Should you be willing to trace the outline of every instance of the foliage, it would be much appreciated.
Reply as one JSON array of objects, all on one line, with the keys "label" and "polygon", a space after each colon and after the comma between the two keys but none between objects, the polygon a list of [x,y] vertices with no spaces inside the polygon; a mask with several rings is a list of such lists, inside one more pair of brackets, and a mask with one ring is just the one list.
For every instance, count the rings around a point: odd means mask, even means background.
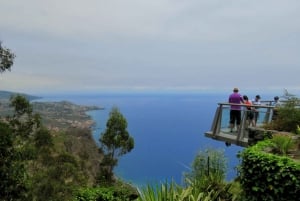
[{"label": "foliage", "polygon": [[274,153],[278,153],[282,155],[287,155],[288,151],[292,149],[295,145],[295,142],[290,135],[286,135],[282,134],[278,133],[280,134],[273,135],[273,138],[269,140],[272,142],[271,146],[273,149]]},{"label": "foliage", "polygon": [[123,185],[125,184],[121,182],[117,182],[113,185],[107,186],[100,186],[92,188],[88,187],[79,189],[75,192],[74,201],[124,201],[128,201],[135,200],[138,196],[136,190],[132,187],[128,185]]},{"label": "foliage", "polygon": [[266,126],[266,128],[276,130],[283,131],[292,132],[296,133],[297,131],[298,125],[300,125],[300,109],[298,106],[300,101],[297,97],[292,97],[287,100],[284,104],[277,109],[278,111],[278,115],[276,119]]},{"label": "foliage", "polygon": [[68,153],[76,157],[80,167],[79,168],[84,174],[89,186],[90,185],[94,185],[96,181],[99,170],[100,163],[103,159],[103,154],[99,153],[99,148],[91,134],[91,130],[87,128],[68,128],[65,132],[61,132],[55,135],[55,142],[56,150],[61,149],[59,150],[64,150]]},{"label": "foliage", "polygon": [[113,107],[109,115],[109,118],[106,124],[106,129],[101,135],[99,140],[101,144],[101,150],[104,154],[104,158],[101,166],[99,178],[100,181],[104,179],[105,181],[112,180],[113,173],[113,169],[117,164],[119,157],[131,151],[134,147],[134,140],[129,134],[127,130],[127,121],[125,117],[121,113],[117,107]]},{"label": "foliage", "polygon": [[2,46],[1,41],[0,42],[0,73],[1,73],[7,70],[10,70],[14,62],[15,54],[11,52],[11,50]]},{"label": "foliage", "polygon": [[[29,166],[30,171],[31,175],[30,180],[30,190],[29,194],[31,200],[55,200],[59,201],[72,199],[74,190],[82,186],[86,185],[87,181],[87,176],[80,162],[76,156],[66,152],[64,150],[63,142],[57,141],[57,138],[53,138],[49,130],[42,128],[37,133],[34,140],[35,150],[38,152],[37,157]],[[64,132],[60,132],[60,138],[64,138]]]},{"label": "foliage", "polygon": [[298,125],[297,124],[296,133],[296,134],[300,134],[300,126]]},{"label": "foliage", "polygon": [[[165,200],[172,201],[211,201],[215,200],[232,201],[238,201],[240,200],[238,196],[232,196],[224,198],[219,191],[213,190],[207,191],[203,191],[198,188],[199,184],[192,184],[184,188],[184,187],[178,185],[173,181],[170,183],[166,182],[159,185],[148,185],[140,190],[140,196],[137,201],[167,201]],[[226,188],[227,191],[232,192],[233,189],[239,189],[231,185],[227,185]],[[238,195],[241,191],[234,191]],[[196,182],[196,180],[193,181]]]},{"label": "foliage", "polygon": [[253,146],[246,149],[238,155],[242,158],[242,162],[239,168],[240,180],[244,193],[245,200],[250,201],[275,201],[279,200],[286,201],[290,201],[297,200],[300,190],[300,164],[285,156],[279,156],[265,152],[269,149],[275,144],[270,140],[265,140],[267,141],[262,141]]},{"label": "foliage", "polygon": [[164,200],[172,201],[187,200],[191,200],[196,198],[200,201],[204,199],[204,194],[200,193],[200,192],[197,194],[193,194],[191,186],[185,189],[174,182],[173,181],[169,184],[168,182],[163,183],[159,185],[158,184],[154,186],[148,185],[145,187],[141,189],[140,196],[137,201],[166,201]]},{"label": "foliage", "polygon": [[0,194],[1,200],[18,200],[22,199],[25,195],[26,190],[25,181],[25,170],[24,166],[21,161],[22,160],[21,156],[13,144],[14,142],[14,136],[10,134],[13,133],[12,132],[8,124],[0,121],[0,178],[1,182],[0,183]]},{"label": "foliage", "polygon": [[23,97],[19,95],[11,98],[11,105],[14,109],[13,117],[7,117],[6,120],[1,122],[1,148],[3,153],[10,153],[8,154],[2,155],[2,160],[4,163],[1,162],[0,166],[1,172],[1,183],[6,184],[1,187],[1,191],[4,195],[1,196],[3,200],[11,200],[26,199],[27,193],[29,188],[27,184],[28,172],[26,171],[26,167],[29,161],[35,157],[35,153],[32,148],[31,143],[33,139],[34,134],[39,125],[39,120],[38,116],[33,115],[31,107],[28,101]]},{"label": "foliage", "polygon": [[211,186],[217,187],[220,184],[224,181],[227,167],[226,166],[226,159],[224,156],[224,151],[222,150],[218,150],[208,149],[204,151],[200,151],[195,158],[192,164],[192,167],[191,172],[185,173],[185,180],[188,181],[198,181],[192,183],[196,183],[199,185],[198,188],[203,188],[200,190],[206,190]]},{"label": "foliage", "polygon": [[199,152],[195,158],[193,162],[191,172],[185,173],[185,182],[188,188],[192,188],[193,193],[195,190],[197,194],[201,193],[205,196],[209,196],[209,200],[238,200],[239,196],[238,193],[235,197],[232,190],[239,192],[237,187],[225,182],[225,176],[227,168],[227,161],[224,155],[224,150],[207,149],[207,150]]},{"label": "foliage", "polygon": [[13,112],[12,116],[8,116],[7,119],[11,127],[14,134],[14,135],[18,136],[20,140],[24,140],[24,138],[27,139],[33,136],[35,131],[41,126],[40,117],[38,114],[34,114],[32,108],[31,104],[29,102],[25,97],[20,95],[15,95],[17,96],[12,96],[10,100],[10,102],[11,100],[10,107],[12,107],[14,112]]},{"label": "foliage", "polygon": [[42,126],[39,115],[33,113],[32,107],[27,99],[20,95],[12,96],[10,105],[13,109],[12,116],[7,116],[5,120],[1,120],[0,125],[0,142],[1,156],[0,164],[1,176],[0,192],[1,200],[60,200],[70,200],[73,194],[73,189],[86,184],[86,176],[83,172],[76,158],[72,155],[64,152],[64,150],[57,150],[54,146],[54,141],[50,131]]},{"label": "foliage", "polygon": [[36,135],[34,137],[34,142],[36,149],[40,152],[46,153],[50,153],[50,150],[54,145],[53,139],[51,135],[49,130],[43,127],[41,127],[38,131],[37,129]]},{"label": "foliage", "polygon": [[243,199],[243,190],[239,180],[239,178],[235,179],[237,180],[231,182],[228,184],[226,185],[230,188],[228,188],[228,192],[230,193],[231,199],[228,200],[235,201],[242,201]]},{"label": "foliage", "polygon": [[113,170],[112,172],[113,167],[117,165],[117,160],[116,158],[112,158],[111,155],[107,154],[104,154],[102,161],[100,163],[99,171],[97,175],[97,184],[106,184],[113,183],[113,175],[114,177]]}]

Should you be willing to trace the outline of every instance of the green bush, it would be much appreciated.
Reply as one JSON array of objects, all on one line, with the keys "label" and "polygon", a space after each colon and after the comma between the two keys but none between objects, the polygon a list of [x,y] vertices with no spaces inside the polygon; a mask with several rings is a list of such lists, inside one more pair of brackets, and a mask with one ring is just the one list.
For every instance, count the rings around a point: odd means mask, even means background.
[{"label": "green bush", "polygon": [[267,153],[267,150],[271,150],[274,145],[271,140],[268,140],[259,142],[255,145],[244,150],[238,156],[243,159],[239,168],[240,180],[244,193],[245,200],[250,201],[293,201],[298,199],[300,192],[300,163],[293,160],[285,156],[280,156],[269,153]]},{"label": "green bush", "polygon": [[297,98],[293,97],[293,98],[288,99],[282,106],[278,108],[278,117],[268,125],[266,125],[267,128],[275,130],[283,131],[292,132],[296,133],[297,131],[298,125],[300,125],[300,111],[299,104],[300,100]]},{"label": "green bush", "polygon": [[121,182],[117,182],[113,185],[107,186],[103,186],[93,187],[95,188],[90,187],[82,188],[76,191],[74,198],[74,201],[129,201],[136,200],[138,196],[137,190],[131,186],[127,184]]}]

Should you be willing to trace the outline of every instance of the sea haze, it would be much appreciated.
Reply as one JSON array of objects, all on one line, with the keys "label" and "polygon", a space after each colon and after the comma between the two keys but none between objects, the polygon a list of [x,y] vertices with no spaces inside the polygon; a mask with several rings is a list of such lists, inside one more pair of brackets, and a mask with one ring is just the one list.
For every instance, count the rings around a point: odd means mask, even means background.
[{"label": "sea haze", "polygon": [[233,145],[227,148],[223,142],[213,140],[204,136],[205,132],[210,130],[216,108],[218,107],[217,103],[227,101],[229,95],[225,94],[210,94],[212,93],[190,94],[181,93],[175,94],[149,94],[145,93],[141,94],[134,93],[110,94],[106,94],[95,95],[59,96],[45,97],[49,100],[69,100],[77,104],[101,106],[105,108],[104,110],[90,111],[89,113],[96,122],[96,126],[93,132],[94,139],[98,143],[99,136],[104,131],[110,110],[114,106],[118,107],[127,120],[128,124],[128,131],[135,141],[135,147],[131,152],[121,157],[115,171],[116,175],[127,181],[139,186],[155,182],[163,182],[167,180],[173,180],[180,184],[182,181],[182,176],[184,172],[188,172],[193,161],[197,153],[201,150],[203,151],[208,148],[214,148],[224,150],[228,163],[228,169],[227,180],[233,180],[236,176],[236,172],[235,168],[239,162],[236,155],[243,148]]}]

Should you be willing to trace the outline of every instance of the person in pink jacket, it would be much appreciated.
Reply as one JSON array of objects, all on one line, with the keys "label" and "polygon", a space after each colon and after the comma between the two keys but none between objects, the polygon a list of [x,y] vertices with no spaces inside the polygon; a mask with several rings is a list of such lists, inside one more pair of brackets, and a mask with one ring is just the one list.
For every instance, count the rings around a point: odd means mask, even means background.
[{"label": "person in pink jacket", "polygon": [[[241,106],[239,105],[231,105],[230,108],[230,132],[233,132],[235,125],[237,126],[237,130],[239,130],[240,125],[241,121]],[[239,104],[243,104],[243,99],[241,95],[239,94],[239,90],[238,88],[234,88],[232,94],[230,94],[228,103]]]}]

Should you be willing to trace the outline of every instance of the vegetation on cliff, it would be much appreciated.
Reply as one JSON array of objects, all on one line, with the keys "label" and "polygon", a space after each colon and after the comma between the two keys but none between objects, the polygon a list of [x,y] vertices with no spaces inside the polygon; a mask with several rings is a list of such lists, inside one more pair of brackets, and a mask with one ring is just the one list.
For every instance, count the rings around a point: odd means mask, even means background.
[{"label": "vegetation on cliff", "polygon": [[56,131],[47,129],[42,123],[40,115],[33,112],[33,106],[22,96],[14,96],[11,100],[10,107],[13,109],[11,114],[2,118],[0,127],[1,129],[0,138],[2,151],[7,154],[1,156],[1,162],[0,166],[1,172],[1,200],[8,200],[70,200],[73,196],[74,189],[84,186],[94,184],[100,162],[102,158],[88,128],[78,128],[70,127],[65,130],[60,130]]}]

